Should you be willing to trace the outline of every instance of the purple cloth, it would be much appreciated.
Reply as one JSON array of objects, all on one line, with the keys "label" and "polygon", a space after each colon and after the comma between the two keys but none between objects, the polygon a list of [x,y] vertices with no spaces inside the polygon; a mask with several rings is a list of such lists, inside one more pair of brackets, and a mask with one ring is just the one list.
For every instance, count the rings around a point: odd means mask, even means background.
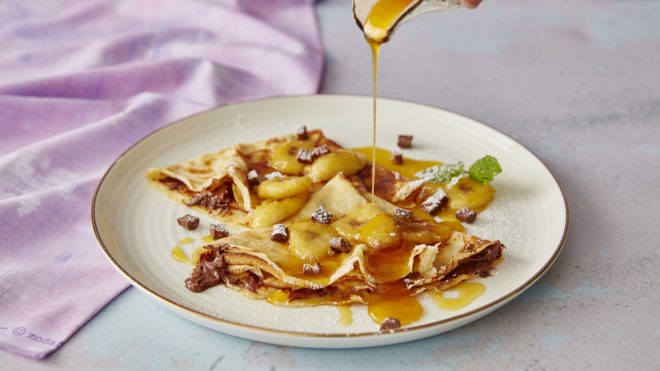
[{"label": "purple cloth", "polygon": [[37,360],[54,351],[109,301],[127,287],[127,283],[108,263],[94,237],[90,222],[90,202],[100,176],[120,153],[151,131],[186,115],[226,103],[277,95],[314,93],[318,87],[324,58],[311,0],[245,0],[207,1],[139,0],[31,1],[17,0],[0,2],[0,192],[0,347]]}]

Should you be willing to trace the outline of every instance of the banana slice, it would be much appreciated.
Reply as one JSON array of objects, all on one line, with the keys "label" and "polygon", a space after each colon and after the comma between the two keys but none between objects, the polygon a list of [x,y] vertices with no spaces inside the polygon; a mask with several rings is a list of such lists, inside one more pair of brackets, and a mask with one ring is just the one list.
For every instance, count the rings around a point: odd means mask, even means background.
[{"label": "banana slice", "polygon": [[346,176],[352,175],[362,170],[367,163],[367,160],[365,156],[357,152],[346,150],[336,150],[336,151],[320,157],[314,161],[315,162],[304,169],[304,173],[310,177],[315,183],[329,180],[341,172]]},{"label": "banana slice", "polygon": [[310,141],[291,140],[286,142],[275,145],[271,150],[269,156],[269,165],[276,170],[282,173],[292,175],[297,175],[302,174],[306,164],[299,162],[297,157],[299,149],[311,150],[315,145]]},{"label": "banana slice", "polygon": [[339,234],[346,239],[351,240],[360,240],[360,235],[358,228],[374,217],[383,213],[380,208],[373,203],[369,203],[355,209],[333,223],[332,225]]},{"label": "banana slice", "polygon": [[329,254],[330,248],[330,239],[338,236],[335,230],[329,225],[321,224],[309,221],[305,221],[295,223],[290,226],[289,250],[292,254],[305,261],[317,262]]},{"label": "banana slice", "polygon": [[401,238],[393,218],[385,213],[373,203],[370,203],[357,208],[334,223],[332,225],[341,236],[352,241],[359,241],[367,244],[374,248],[382,248],[394,246],[400,243]]},{"label": "banana slice", "polygon": [[267,227],[286,219],[299,211],[305,203],[307,199],[307,194],[278,200],[265,200],[254,209],[251,214],[250,225],[253,227]]},{"label": "banana slice", "polygon": [[475,180],[469,177],[463,177],[458,182],[447,189],[447,193],[449,200],[449,207],[454,210],[458,210],[464,208],[468,208],[476,210],[481,210],[487,206],[491,202],[494,197],[495,191],[492,186],[482,184]]},{"label": "banana slice", "polygon": [[311,189],[312,183],[311,179],[305,176],[295,176],[293,177],[280,177],[264,181],[258,186],[257,193],[261,198],[274,199],[281,199],[297,195],[303,193],[307,193]]}]

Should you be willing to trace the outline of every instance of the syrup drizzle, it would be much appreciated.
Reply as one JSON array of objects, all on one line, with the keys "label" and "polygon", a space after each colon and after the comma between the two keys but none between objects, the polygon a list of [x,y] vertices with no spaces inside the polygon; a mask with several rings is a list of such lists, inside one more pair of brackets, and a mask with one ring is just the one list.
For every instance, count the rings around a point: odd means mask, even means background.
[{"label": "syrup drizzle", "polygon": [[[372,164],[376,164],[376,138],[377,116],[377,88],[378,66],[380,47],[383,43],[387,41],[388,36],[396,22],[406,10],[413,2],[413,0],[380,0],[374,4],[368,15],[364,27],[364,34],[372,53],[372,68],[373,80],[372,99],[373,111],[372,115],[373,119],[372,136]],[[375,181],[376,169],[372,166],[372,182],[371,193],[375,195]]]}]

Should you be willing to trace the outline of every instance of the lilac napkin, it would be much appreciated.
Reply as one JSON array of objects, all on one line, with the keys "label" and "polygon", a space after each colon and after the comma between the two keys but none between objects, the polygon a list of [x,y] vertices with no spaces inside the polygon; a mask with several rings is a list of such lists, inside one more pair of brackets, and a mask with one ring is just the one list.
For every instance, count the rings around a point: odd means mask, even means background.
[{"label": "lilac napkin", "polygon": [[129,0],[41,1],[12,0],[0,2],[0,196],[0,347],[38,360],[61,346],[73,333],[127,286],[127,282],[116,272],[103,255],[93,235],[90,223],[90,201],[100,176],[120,153],[151,131],[184,116],[230,102],[277,95],[313,93],[317,90],[324,58],[313,11],[313,0],[234,0],[220,1]]}]

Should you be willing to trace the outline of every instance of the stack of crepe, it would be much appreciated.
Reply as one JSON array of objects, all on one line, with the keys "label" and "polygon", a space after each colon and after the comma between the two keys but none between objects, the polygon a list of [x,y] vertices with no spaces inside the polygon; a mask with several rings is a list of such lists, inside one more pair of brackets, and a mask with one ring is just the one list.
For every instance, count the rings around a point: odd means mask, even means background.
[{"label": "stack of crepe", "polygon": [[[377,194],[370,193],[371,166],[363,154],[345,149],[325,137],[319,129],[302,134],[285,136],[261,142],[237,145],[178,164],[149,170],[147,176],[151,183],[174,199],[222,221],[242,226],[241,230],[204,247],[186,284],[195,293],[222,284],[251,297],[266,299],[275,304],[292,306],[325,304],[370,303],[392,296],[413,296],[427,290],[443,291],[469,278],[486,275],[502,259],[503,245],[498,241],[490,241],[466,234],[462,225],[455,221],[441,221],[420,211],[419,204],[433,186],[421,179],[409,179],[379,166],[376,172]],[[311,164],[298,161],[300,149],[311,153],[323,146],[328,154],[319,155]],[[275,223],[286,225],[289,232],[288,242],[273,241],[273,227]],[[327,210],[333,216],[328,224],[313,221],[310,216],[320,208]],[[348,242],[348,247],[340,251],[330,248],[330,240],[338,238]],[[402,217],[399,209],[402,205],[415,212]]]}]

